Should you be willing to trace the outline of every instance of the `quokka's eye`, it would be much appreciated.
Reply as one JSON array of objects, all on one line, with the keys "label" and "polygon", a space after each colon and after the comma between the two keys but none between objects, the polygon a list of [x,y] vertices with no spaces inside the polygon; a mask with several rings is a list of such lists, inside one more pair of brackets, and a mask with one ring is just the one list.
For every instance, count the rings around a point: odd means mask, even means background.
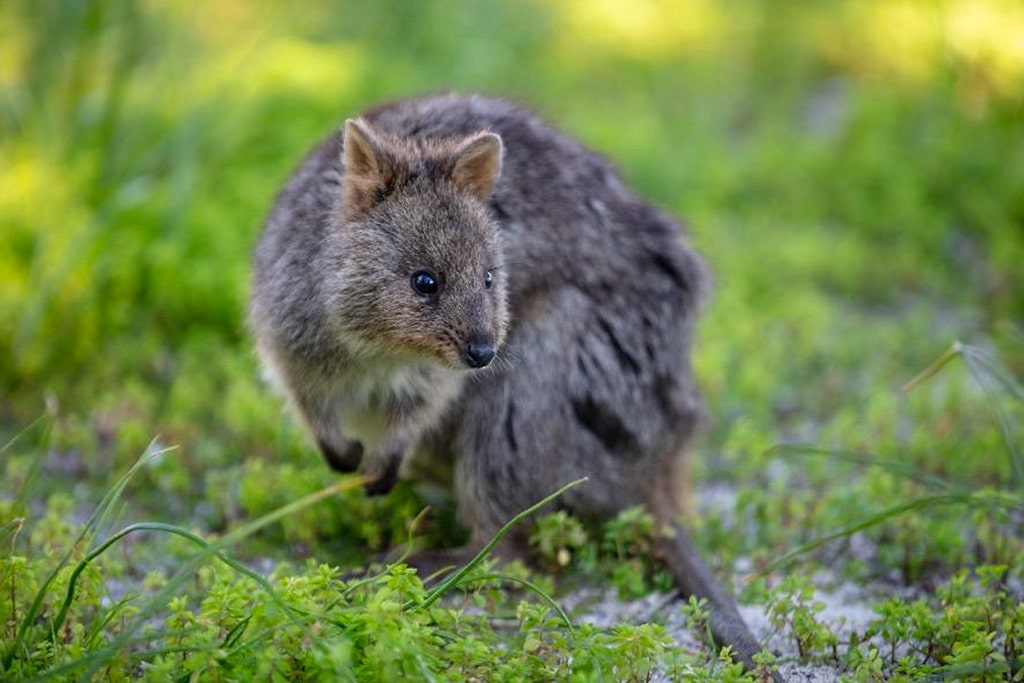
[{"label": "quokka's eye", "polygon": [[493,276],[491,271],[487,271],[485,274],[484,283],[486,289],[491,289],[493,284]]},{"label": "quokka's eye", "polygon": [[412,289],[418,294],[425,296],[431,296],[437,294],[439,287],[436,277],[428,271],[420,270],[412,274],[410,282]]}]

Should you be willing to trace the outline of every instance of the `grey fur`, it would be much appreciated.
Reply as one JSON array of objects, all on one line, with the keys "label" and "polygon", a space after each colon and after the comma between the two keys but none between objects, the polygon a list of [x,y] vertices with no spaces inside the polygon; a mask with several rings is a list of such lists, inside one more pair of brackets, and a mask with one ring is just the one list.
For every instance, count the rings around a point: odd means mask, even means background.
[{"label": "grey fur", "polygon": [[[585,475],[590,481],[569,491],[559,503],[582,517],[607,518],[630,506],[645,505],[668,532],[660,548],[684,591],[710,598],[715,634],[748,664],[758,648],[728,597],[701,562],[678,521],[686,453],[703,414],[689,361],[693,326],[708,280],[703,262],[686,241],[677,221],[630,193],[608,162],[512,103],[478,96],[439,95],[387,104],[370,111],[312,151],[277,198],[256,251],[251,320],[260,353],[316,437],[328,462],[350,471],[362,456],[379,492],[389,489],[394,469],[403,458],[445,458],[455,467],[454,488],[460,514],[471,530],[471,548],[478,547],[512,516],[564,483]],[[372,151],[391,176],[375,192],[345,176],[343,136]],[[471,181],[460,180],[456,157],[484,135],[493,156],[494,134],[500,135],[499,158],[470,171]],[[494,342],[498,356],[488,368],[471,372],[459,367],[458,350],[473,336]],[[447,283],[437,302],[429,305],[409,287],[410,273],[424,266],[443,273]],[[521,536],[503,545],[505,555],[522,552]],[[373,166],[350,149],[351,165]],[[484,288],[484,271],[493,270],[494,288]],[[359,423],[364,434],[346,433],[345,425]],[[500,166],[500,174],[486,203],[490,179]]]}]

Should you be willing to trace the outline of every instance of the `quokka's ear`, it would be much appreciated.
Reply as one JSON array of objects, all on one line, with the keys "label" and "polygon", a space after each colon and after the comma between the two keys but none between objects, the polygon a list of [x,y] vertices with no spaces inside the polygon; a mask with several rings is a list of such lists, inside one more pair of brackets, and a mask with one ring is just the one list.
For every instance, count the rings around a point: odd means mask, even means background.
[{"label": "quokka's ear", "polygon": [[455,162],[451,176],[454,183],[459,189],[470,192],[483,201],[489,198],[500,176],[502,162],[503,146],[500,136],[490,132],[482,132],[474,135],[461,145],[455,153]]},{"label": "quokka's ear", "polygon": [[385,171],[387,164],[380,142],[371,127],[360,119],[348,119],[344,125],[343,146],[344,179],[343,183],[344,203],[347,208],[358,212],[369,208],[376,202],[380,189],[385,185]]}]

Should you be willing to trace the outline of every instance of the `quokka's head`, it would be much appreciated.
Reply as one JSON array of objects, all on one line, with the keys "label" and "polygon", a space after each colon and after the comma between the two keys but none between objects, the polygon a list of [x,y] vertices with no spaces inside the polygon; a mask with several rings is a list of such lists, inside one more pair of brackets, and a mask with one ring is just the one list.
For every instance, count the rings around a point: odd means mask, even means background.
[{"label": "quokka's head", "polygon": [[340,208],[328,239],[340,265],[330,276],[330,305],[345,336],[363,343],[366,348],[429,359],[454,368],[481,368],[491,363],[504,340],[507,323],[506,282],[499,232],[486,204],[500,176],[503,146],[499,135],[484,131],[462,138],[430,139],[392,137],[359,119],[345,122],[342,153],[344,170]]}]

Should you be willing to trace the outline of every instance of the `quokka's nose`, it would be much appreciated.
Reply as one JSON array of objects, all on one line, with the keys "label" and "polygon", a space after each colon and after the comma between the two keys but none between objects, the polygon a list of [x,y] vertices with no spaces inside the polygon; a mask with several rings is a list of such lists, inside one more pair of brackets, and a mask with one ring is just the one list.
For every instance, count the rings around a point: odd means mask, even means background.
[{"label": "quokka's nose", "polygon": [[471,368],[482,368],[486,366],[491,362],[495,355],[495,350],[490,342],[471,341],[466,343],[464,350],[464,360]]}]

